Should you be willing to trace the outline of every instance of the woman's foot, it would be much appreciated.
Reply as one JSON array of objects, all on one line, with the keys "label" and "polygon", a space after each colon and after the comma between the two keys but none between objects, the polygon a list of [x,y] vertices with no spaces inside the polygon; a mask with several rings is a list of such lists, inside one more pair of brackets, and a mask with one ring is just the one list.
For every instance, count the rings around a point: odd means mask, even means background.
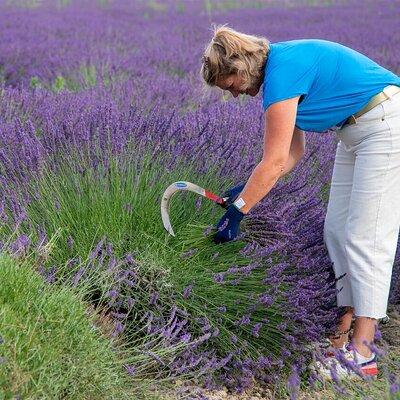
[{"label": "woman's foot", "polygon": [[331,344],[331,346],[337,349],[341,348],[346,344],[349,342],[349,332],[345,333],[343,333],[329,336],[328,339]]},{"label": "woman's foot", "polygon": [[346,309],[346,313],[341,317],[339,325],[337,331],[329,336],[321,342],[311,344],[310,347],[314,349],[317,348],[324,350],[325,355],[329,357],[333,355],[332,350],[337,349],[341,349],[349,343],[349,333],[352,327],[353,321],[354,321],[353,316],[354,308],[347,306]]},{"label": "woman's foot", "polygon": [[346,334],[338,335],[334,336],[332,335],[326,339],[325,343],[320,346],[320,348],[324,350],[324,354],[326,357],[330,357],[334,356],[334,350],[341,349],[343,350],[345,346],[349,344],[349,340],[348,339],[349,335],[347,332]]},{"label": "woman's foot", "polygon": [[341,318],[340,323],[336,332],[328,337],[328,339],[332,344],[333,348],[341,348],[348,343],[349,339],[349,333],[352,327],[355,318],[353,318],[354,311],[354,307],[346,306],[346,312]]},{"label": "woman's foot", "polygon": [[354,308],[347,306],[346,308],[346,312],[341,318],[340,323],[336,332],[328,337],[326,340],[326,345],[325,347],[327,357],[333,356],[333,352],[329,350],[338,349],[343,349],[343,347],[349,343],[349,334],[355,320],[353,316]]},{"label": "woman's foot", "polygon": [[361,355],[348,343],[342,350],[341,355],[338,353],[336,357],[328,357],[321,361],[317,361],[309,365],[310,370],[314,372],[324,380],[336,380],[341,378],[350,379],[369,378],[376,379],[378,374],[377,359],[377,355],[373,353],[367,358]]}]

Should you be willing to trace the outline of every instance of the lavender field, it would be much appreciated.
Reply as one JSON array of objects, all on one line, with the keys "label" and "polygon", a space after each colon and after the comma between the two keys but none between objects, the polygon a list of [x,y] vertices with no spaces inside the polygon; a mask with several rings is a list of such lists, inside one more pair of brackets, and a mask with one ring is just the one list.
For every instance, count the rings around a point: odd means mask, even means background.
[{"label": "lavender field", "polygon": [[[227,24],[238,31],[265,36],[272,42],[303,38],[319,38],[339,42],[365,54],[399,76],[400,72],[400,0],[355,1],[267,0],[164,0],[0,0],[0,251],[40,275],[47,286],[79,294],[89,310],[98,310],[97,329],[110,345],[115,358],[105,370],[106,353],[90,362],[105,386],[79,383],[80,373],[68,373],[90,354],[74,352],[72,345],[63,349],[71,353],[71,359],[53,354],[54,368],[43,369],[40,361],[31,362],[27,342],[16,341],[13,329],[25,322],[20,311],[8,322],[1,310],[11,310],[24,286],[0,293],[0,399],[192,399],[245,398],[255,386],[264,389],[264,398],[379,398],[400,398],[400,318],[377,332],[378,353],[386,363],[374,387],[354,383],[347,388],[335,381],[322,396],[304,394],[327,389],[307,368],[313,356],[307,345],[321,340],[336,327],[341,312],[336,306],[335,277],[322,236],[337,140],[334,132],[306,132],[306,156],[243,220],[241,239],[218,246],[211,239],[223,211],[213,203],[187,192],[175,195],[169,212],[176,237],[167,234],[161,222],[160,203],[164,189],[177,180],[191,181],[218,194],[247,179],[262,156],[263,123],[262,96],[233,98],[220,90],[206,90],[199,74],[203,50],[212,36],[211,24]],[[390,317],[400,314],[400,250],[396,254],[389,301]],[[384,346],[385,328],[392,339],[393,351]],[[59,340],[48,329],[48,349]],[[61,317],[61,312],[49,307],[48,316]]]}]

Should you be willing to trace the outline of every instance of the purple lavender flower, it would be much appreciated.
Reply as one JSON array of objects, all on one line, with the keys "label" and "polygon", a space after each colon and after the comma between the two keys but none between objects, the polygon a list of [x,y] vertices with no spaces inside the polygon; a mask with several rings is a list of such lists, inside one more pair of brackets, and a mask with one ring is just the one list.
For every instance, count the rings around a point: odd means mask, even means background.
[{"label": "purple lavender flower", "polygon": [[215,369],[218,369],[223,367],[226,366],[233,357],[234,355],[231,351],[227,356],[220,359],[215,366]]},{"label": "purple lavender flower", "polygon": [[127,364],[124,364],[124,366],[130,376],[135,376],[136,374],[136,370],[135,366]]},{"label": "purple lavender flower", "polygon": [[113,248],[112,243],[107,243],[106,246],[106,253],[109,257],[110,256],[113,254]]},{"label": "purple lavender flower", "polygon": [[128,287],[133,287],[135,286],[135,282],[129,279],[125,279],[124,282]]},{"label": "purple lavender flower", "polygon": [[220,272],[222,273],[217,273],[213,275],[213,278],[214,282],[220,283],[223,282],[224,278],[224,273]]},{"label": "purple lavender flower", "polygon": [[257,323],[253,326],[252,333],[255,337],[259,337],[259,332],[262,325],[261,323]]},{"label": "purple lavender flower", "polygon": [[287,326],[287,321],[283,321],[277,325],[277,329],[284,331],[286,330]]},{"label": "purple lavender flower", "polygon": [[60,202],[57,200],[55,200],[54,205],[56,210],[59,211],[61,208]]},{"label": "purple lavender flower", "polygon": [[115,324],[115,328],[112,334],[113,337],[117,336],[124,330],[124,326],[120,321],[116,321]]},{"label": "purple lavender flower", "polygon": [[98,257],[101,253],[103,245],[105,238],[103,237],[98,243],[95,248],[90,254],[89,256],[89,260],[91,261]]},{"label": "purple lavender flower", "polygon": [[385,350],[379,348],[373,343],[368,344],[367,341],[364,340],[363,343],[373,352],[379,357],[383,357],[386,353]]},{"label": "purple lavender flower", "polygon": [[290,350],[283,348],[285,349],[282,349],[281,353],[282,357],[286,358],[290,356],[291,354]]},{"label": "purple lavender flower", "polygon": [[117,260],[115,256],[111,256],[111,257],[108,263],[108,268],[106,269],[110,272],[114,271],[114,270],[117,265]]},{"label": "purple lavender flower", "polygon": [[85,271],[85,268],[83,267],[82,266],[74,276],[73,279],[73,285],[74,287],[77,286],[78,283],[83,275]]},{"label": "purple lavender flower", "polygon": [[227,307],[224,305],[220,306],[218,306],[217,309],[217,311],[221,313],[225,313],[227,311]]},{"label": "purple lavender flower", "polygon": [[219,336],[220,332],[219,328],[217,327],[215,327],[214,331],[212,333],[212,337],[216,337]]},{"label": "purple lavender flower", "polygon": [[128,296],[127,299],[127,303],[129,308],[132,308],[135,302],[135,301],[132,297]]},{"label": "purple lavender flower", "polygon": [[193,248],[181,254],[181,258],[186,259],[184,258],[188,258],[190,257],[198,251],[198,248]]},{"label": "purple lavender flower", "polygon": [[54,283],[55,281],[55,275],[57,270],[56,266],[52,266],[47,273],[46,280],[47,283]]},{"label": "purple lavender flower", "polygon": [[235,286],[239,284],[242,280],[240,277],[235,279],[234,279],[229,282],[229,284]]},{"label": "purple lavender flower", "polygon": [[193,284],[192,284],[188,285],[188,286],[184,288],[183,294],[183,298],[186,299],[190,296],[193,286]]},{"label": "purple lavender flower", "polygon": [[274,299],[271,295],[267,293],[263,293],[263,294],[259,296],[259,300],[258,301],[265,306],[268,307],[272,305],[274,301]]},{"label": "purple lavender flower", "polygon": [[231,266],[233,267],[229,267],[227,271],[229,273],[233,274],[239,271],[241,269],[237,266]]},{"label": "purple lavender flower", "polygon": [[180,337],[182,338],[180,338],[182,342],[187,343],[189,342],[191,337],[191,333],[185,333],[185,334]]},{"label": "purple lavender flower", "polygon": [[229,218],[226,218],[225,220],[220,227],[218,227],[217,231],[220,232],[226,228],[229,223]]},{"label": "purple lavender flower", "polygon": [[297,399],[298,394],[300,386],[300,379],[298,370],[297,366],[293,366],[295,367],[292,367],[292,372],[288,378],[287,383],[287,387],[289,391],[290,399]]},{"label": "purple lavender flower", "polygon": [[379,329],[378,325],[376,325],[376,328],[374,336],[374,340],[376,340],[377,341],[382,339],[382,333]]},{"label": "purple lavender flower", "polygon": [[196,200],[195,205],[196,211],[199,211],[201,207],[202,201],[202,197],[198,197]]},{"label": "purple lavender flower", "polygon": [[70,251],[72,250],[74,243],[74,241],[71,235],[69,235],[67,241],[67,245]]},{"label": "purple lavender flower", "polygon": [[400,384],[393,383],[395,384],[391,384],[389,389],[390,391],[390,395],[395,396],[400,394]]},{"label": "purple lavender flower", "polygon": [[17,237],[17,239],[13,242],[11,246],[11,250],[13,253],[20,254],[28,251],[31,242],[30,238],[26,235],[25,234],[21,234],[21,235]]},{"label": "purple lavender flower", "polygon": [[149,302],[149,305],[155,305],[159,297],[159,293],[156,291],[154,291],[151,295]]},{"label": "purple lavender flower", "polygon": [[240,326],[250,324],[250,316],[246,314],[244,315],[238,320],[234,322],[235,325]]},{"label": "purple lavender flower", "polygon": [[155,360],[160,364],[163,366],[165,365],[164,361],[156,354],[155,353],[148,350],[147,351],[143,351],[144,354],[148,355]]},{"label": "purple lavender flower", "polygon": [[119,319],[123,319],[126,318],[127,314],[125,313],[120,313],[113,311],[112,310],[111,315],[114,317]]},{"label": "purple lavender flower", "polygon": [[214,227],[213,225],[209,225],[209,226],[205,228],[203,232],[203,236],[208,236],[212,231]]},{"label": "purple lavender flower", "polygon": [[272,364],[268,356],[259,356],[258,361],[259,367],[262,369],[266,368],[270,368]]},{"label": "purple lavender flower", "polygon": [[206,341],[211,337],[212,333],[210,332],[207,333],[201,336],[194,340],[193,344],[196,346]]},{"label": "purple lavender flower", "polygon": [[134,259],[132,255],[133,254],[127,254],[125,258],[127,263],[129,264],[133,264],[134,263]]},{"label": "purple lavender flower", "polygon": [[116,289],[112,289],[107,292],[107,296],[114,299],[119,295],[119,293]]}]

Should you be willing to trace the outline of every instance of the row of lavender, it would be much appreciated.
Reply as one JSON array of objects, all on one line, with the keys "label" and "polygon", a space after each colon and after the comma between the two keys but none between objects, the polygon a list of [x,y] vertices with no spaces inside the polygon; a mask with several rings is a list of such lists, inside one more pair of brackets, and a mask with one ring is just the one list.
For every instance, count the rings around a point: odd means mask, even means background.
[{"label": "row of lavender", "polygon": [[[127,143],[133,140],[138,149],[150,146],[155,157],[164,163],[166,175],[174,170],[174,160],[185,159],[200,175],[217,166],[219,178],[213,191],[222,191],[227,183],[247,179],[260,156],[263,122],[259,99],[221,100],[217,93],[202,97],[198,71],[201,52],[211,33],[208,29],[210,22],[229,22],[235,29],[246,31],[248,26],[257,27],[252,33],[266,35],[271,41],[305,37],[316,37],[339,41],[361,51],[396,72],[397,61],[395,50],[399,42],[395,2],[382,1],[370,3],[361,10],[354,1],[331,7],[288,8],[266,7],[262,11],[249,8],[238,12],[218,12],[199,8],[199,2],[185,3],[185,11],[172,7],[160,10],[147,8],[144,3],[119,2],[102,8],[93,2],[56,9],[47,6],[28,10],[3,7],[0,14],[3,30],[0,45],[0,68],[4,82],[1,92],[0,115],[0,164],[1,178],[0,219],[14,228],[26,220],[29,213],[24,207],[30,200],[17,198],[15,187],[28,185],[34,171],[40,170],[46,160],[53,160],[52,168],[57,171],[57,157],[51,156],[69,148],[92,147],[95,141],[111,144],[114,157],[122,154]],[[183,349],[168,366],[162,359],[158,366],[172,375],[190,371],[201,373],[217,371],[224,384],[239,389],[250,385],[253,377],[268,382],[280,376],[275,372],[292,364],[295,375],[301,372],[294,362],[294,354],[299,364],[305,360],[297,356],[302,344],[320,338],[326,329],[332,327],[337,311],[331,308],[334,299],[332,270],[322,239],[326,199],[320,196],[329,183],[335,148],[334,135],[309,133],[306,156],[289,180],[281,181],[253,211],[245,227],[245,238],[251,262],[262,261],[260,267],[266,269],[262,285],[270,290],[258,300],[267,308],[278,298],[285,298],[278,312],[284,322],[277,326],[283,352],[267,349],[250,358],[248,345],[232,336],[233,351],[210,352],[210,348],[218,349],[218,333],[203,320],[198,340],[191,344],[189,338],[194,336],[193,314],[171,304],[172,315],[165,314],[165,308],[144,313],[141,323],[152,333],[170,338],[162,343],[165,348],[183,345]],[[138,321],[117,322],[134,305],[128,289],[128,296],[119,291],[109,292],[116,322],[116,332],[133,331]],[[396,257],[390,302],[399,302],[398,281],[399,261]],[[252,315],[258,310],[249,308],[238,319],[237,327],[249,326],[257,319]],[[373,34],[360,22],[372,19],[377,26],[385,26],[379,34]],[[255,346],[262,323],[256,323],[251,330],[250,348]],[[185,301],[196,288],[195,284],[184,289],[182,297]],[[149,307],[157,304],[157,294],[149,298]],[[273,254],[279,254],[279,262],[271,265],[270,261]],[[25,243],[21,237],[13,246],[18,249]],[[138,365],[129,365],[127,369],[131,374]],[[222,275],[215,276],[215,284],[221,283]],[[239,330],[235,333],[244,337],[247,331]],[[147,350],[151,349],[150,341],[143,345]],[[173,28],[167,23],[172,19],[176,22]],[[247,293],[250,306],[253,292]],[[126,263],[131,266],[133,260],[128,256]],[[110,254],[99,252],[103,259]]]}]

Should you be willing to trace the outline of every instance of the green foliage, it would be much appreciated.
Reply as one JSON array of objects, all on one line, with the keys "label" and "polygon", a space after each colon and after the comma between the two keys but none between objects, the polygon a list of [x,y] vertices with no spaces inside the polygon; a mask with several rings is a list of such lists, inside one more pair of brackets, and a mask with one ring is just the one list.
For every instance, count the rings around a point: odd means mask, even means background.
[{"label": "green foliage", "polygon": [[165,11],[168,9],[168,5],[164,3],[154,0],[148,0],[147,6],[156,11]]},{"label": "green foliage", "polygon": [[320,194],[319,192],[319,197],[326,203],[328,203],[329,199],[330,187],[330,183],[326,183],[322,188]]},{"label": "green foliage", "polygon": [[60,288],[46,284],[38,273],[26,262],[18,263],[5,254],[0,254],[0,316],[1,336],[4,341],[0,346],[2,361],[0,365],[0,391],[3,395],[2,399],[11,399],[18,395],[22,398],[37,399],[41,398],[87,399],[132,398],[128,377],[123,370],[111,344],[94,326],[92,317],[88,317],[85,304],[80,295],[65,287]]},{"label": "green foliage", "polygon": [[247,1],[244,5],[242,0],[204,0],[204,5],[205,9],[208,13],[214,10],[226,10],[246,8],[262,8],[267,5],[261,1]]},{"label": "green foliage", "polygon": [[9,5],[21,7],[26,8],[35,8],[40,6],[41,2],[40,0],[6,0],[6,4]]},{"label": "green foliage", "polygon": [[109,4],[109,0],[97,0],[98,4],[102,7],[108,6]]},{"label": "green foliage", "polygon": [[43,135],[43,130],[40,128],[36,128],[35,131],[35,135],[38,137],[42,137]]},{"label": "green foliage", "polygon": [[[73,92],[76,92],[95,87],[101,79],[106,87],[118,81],[124,81],[130,78],[128,72],[120,71],[114,75],[111,74],[107,65],[104,65],[99,72],[94,65],[84,63],[77,69],[69,72],[63,75],[57,75],[53,82],[49,82],[44,80],[40,80],[39,77],[33,76],[30,80],[30,86],[32,89],[39,88],[57,93],[66,90]],[[172,75],[182,75],[181,71],[176,71],[171,70]],[[0,84],[2,77],[0,69]]]},{"label": "green foliage", "polygon": [[164,62],[161,62],[159,63],[158,68],[162,70],[167,72],[170,76],[181,78],[185,77],[186,73],[185,71],[178,66],[170,65],[172,64],[168,61]]},{"label": "green foliage", "polygon": [[57,0],[57,4],[59,8],[60,7],[61,8],[66,6],[70,4],[72,0]]},{"label": "green foliage", "polygon": [[35,76],[33,76],[32,78],[31,76],[30,83],[30,87],[33,89],[37,88],[41,88],[42,87],[42,83],[41,83],[39,78]]},{"label": "green foliage", "polygon": [[52,89],[55,93],[59,93],[61,91],[65,89],[66,85],[66,81],[64,77],[60,75],[58,75],[52,85]]},{"label": "green foliage", "polygon": [[[161,224],[160,203],[163,192],[171,183],[182,180],[193,182],[216,193],[222,188],[231,187],[232,181],[222,181],[217,172],[217,166],[208,170],[206,174],[196,172],[196,162],[182,159],[166,160],[167,154],[162,155],[163,160],[151,154],[149,150],[141,149],[137,143],[128,143],[122,153],[115,155],[111,154],[112,150],[95,146],[90,149],[69,150],[64,154],[55,154],[57,162],[44,165],[41,171],[23,190],[27,190],[32,198],[27,208],[29,224],[23,222],[18,233],[25,232],[36,242],[38,237],[34,227],[41,225],[50,237],[61,229],[60,239],[45,266],[58,265],[58,279],[69,281],[80,266],[66,266],[68,261],[74,257],[84,260],[103,236],[113,247],[113,253],[118,259],[129,252],[134,252],[141,284],[129,293],[135,300],[135,314],[141,316],[148,311],[150,297],[154,291],[159,293],[158,303],[167,310],[171,308],[171,299],[175,298],[175,303],[195,317],[207,317],[212,327],[218,327],[220,335],[212,339],[212,345],[224,353],[242,345],[245,340],[249,343],[242,353],[255,360],[266,351],[279,355],[281,351],[282,334],[276,327],[282,320],[282,299],[278,294],[273,305],[267,308],[259,304],[252,314],[252,324],[237,326],[234,322],[243,316],[250,307],[254,306],[254,298],[269,289],[263,281],[270,262],[259,259],[257,268],[239,277],[233,273],[227,273],[223,282],[216,281],[214,275],[225,272],[234,265],[241,268],[252,262],[240,253],[246,243],[240,240],[218,245],[213,242],[214,226],[225,211],[210,200],[202,199],[201,204],[196,206],[199,196],[190,192],[181,192],[174,195],[170,205],[170,218],[176,237],[169,235]],[[86,280],[98,294],[96,301],[100,301],[112,285],[111,277],[96,270]],[[136,322],[132,321],[126,325],[133,354],[137,345],[131,344],[146,340]],[[175,352],[181,351],[179,347],[167,349],[161,347],[152,350],[165,360],[166,365]],[[254,323],[260,322],[267,317],[271,322],[260,331],[259,337],[253,336],[251,332]],[[192,319],[191,333],[201,335],[201,327]],[[188,299],[182,296],[184,289],[193,282],[194,286]],[[69,236],[73,238],[74,246],[71,250],[66,244]],[[230,339],[232,334],[238,335],[238,343],[234,344]],[[284,294],[287,287],[283,283],[278,290]],[[221,306],[226,306],[226,312],[222,313],[217,309]],[[49,165],[57,165],[57,170],[51,170]],[[205,228],[213,228],[205,235]],[[137,354],[138,359],[143,360],[143,355]],[[292,332],[290,325],[286,332]]]},{"label": "green foliage", "polygon": [[185,11],[185,5],[183,1],[179,1],[176,7],[177,7],[177,12],[183,14]]},{"label": "green foliage", "polygon": [[0,86],[4,84],[5,83],[4,68],[4,67],[0,65]]},{"label": "green foliage", "polygon": [[96,72],[96,67],[93,65],[82,65],[79,70],[82,75],[84,79],[85,84],[87,87],[91,87],[95,86],[97,81]]}]

